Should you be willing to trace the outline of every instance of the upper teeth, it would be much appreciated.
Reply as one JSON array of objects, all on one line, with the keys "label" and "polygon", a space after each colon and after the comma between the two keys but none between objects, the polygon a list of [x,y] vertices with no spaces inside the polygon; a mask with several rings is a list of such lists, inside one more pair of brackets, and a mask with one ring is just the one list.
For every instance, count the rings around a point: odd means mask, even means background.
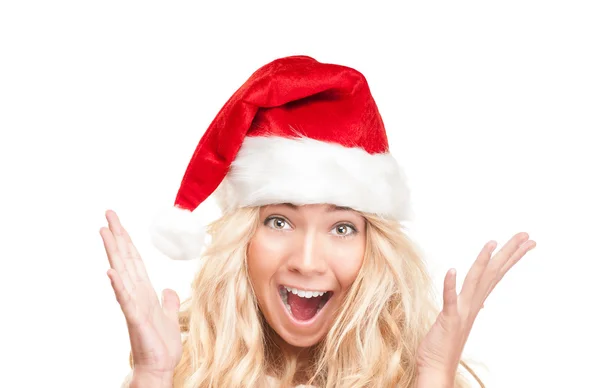
[{"label": "upper teeth", "polygon": [[295,288],[291,288],[284,286],[284,287],[287,291],[304,298],[309,298],[323,295],[327,292],[317,291],[311,291],[299,290]]}]

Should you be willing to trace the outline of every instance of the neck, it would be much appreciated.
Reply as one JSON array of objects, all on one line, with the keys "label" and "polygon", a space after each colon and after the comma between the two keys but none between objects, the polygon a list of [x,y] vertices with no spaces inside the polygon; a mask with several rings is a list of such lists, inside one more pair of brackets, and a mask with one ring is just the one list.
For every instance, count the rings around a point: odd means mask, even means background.
[{"label": "neck", "polygon": [[[280,352],[284,356],[284,360],[289,358],[296,359],[296,372],[294,378],[294,384],[305,384],[309,379],[312,376],[311,369],[315,355],[316,349],[314,346],[310,347],[299,347],[291,345],[284,340],[275,332],[272,329],[270,335],[275,352],[271,352],[271,354],[276,354]],[[272,365],[276,368],[277,363],[273,361]]]},{"label": "neck", "polygon": [[275,347],[279,348],[281,352],[290,357],[295,358],[299,366],[307,364],[310,362],[314,355],[314,347],[300,347],[292,345],[288,343],[276,333],[273,331],[273,340]]}]

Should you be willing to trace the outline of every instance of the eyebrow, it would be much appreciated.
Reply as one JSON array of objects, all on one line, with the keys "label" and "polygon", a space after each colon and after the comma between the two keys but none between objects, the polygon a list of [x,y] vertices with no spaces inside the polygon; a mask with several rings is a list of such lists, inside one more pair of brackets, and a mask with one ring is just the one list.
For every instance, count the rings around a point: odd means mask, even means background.
[{"label": "eyebrow", "polygon": [[[326,212],[345,211],[353,211],[353,209],[349,207],[333,205],[328,205]],[[288,207],[294,210],[297,210],[299,206],[289,203],[282,203],[281,205]]]}]

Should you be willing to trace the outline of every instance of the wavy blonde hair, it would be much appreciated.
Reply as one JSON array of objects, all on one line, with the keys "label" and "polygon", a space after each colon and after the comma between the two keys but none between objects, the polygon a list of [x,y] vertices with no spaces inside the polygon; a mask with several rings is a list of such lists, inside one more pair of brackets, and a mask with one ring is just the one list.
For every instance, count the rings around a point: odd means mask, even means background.
[{"label": "wavy blonde hair", "polygon": [[[389,387],[406,388],[415,386],[417,375],[416,353],[419,345],[438,314],[432,283],[420,253],[404,232],[400,224],[368,214],[362,214],[367,221],[365,257],[358,276],[349,290],[327,335],[313,350],[314,360],[308,371],[309,384],[325,388]],[[222,217],[208,227],[213,240],[203,255],[203,263],[193,282],[191,296],[181,304],[180,325],[183,336],[183,355],[175,371],[174,388],[271,387],[278,380],[281,387],[293,387],[298,365],[295,358],[278,350],[272,338],[274,333],[260,312],[247,271],[246,258],[247,248],[259,223],[259,207],[239,209]],[[459,370],[454,387],[465,388],[470,384]],[[483,383],[465,361],[461,359],[461,366],[483,387]]]}]

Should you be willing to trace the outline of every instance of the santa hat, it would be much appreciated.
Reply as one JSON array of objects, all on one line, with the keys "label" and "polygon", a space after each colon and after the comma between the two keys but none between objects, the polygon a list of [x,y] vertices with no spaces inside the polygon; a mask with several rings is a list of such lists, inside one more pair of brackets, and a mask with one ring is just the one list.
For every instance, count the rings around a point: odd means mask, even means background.
[{"label": "santa hat", "polygon": [[172,259],[191,259],[199,257],[204,243],[204,227],[201,217],[193,211],[213,193],[223,213],[242,207],[284,203],[299,205],[322,203],[342,206],[396,220],[412,219],[409,207],[409,191],[404,173],[390,152],[384,124],[364,76],[354,69],[340,65],[321,63],[308,56],[293,56],[275,60],[258,69],[233,95],[221,109],[200,140],[184,175],[173,207],[157,217],[153,227],[152,240],[157,248]]}]

